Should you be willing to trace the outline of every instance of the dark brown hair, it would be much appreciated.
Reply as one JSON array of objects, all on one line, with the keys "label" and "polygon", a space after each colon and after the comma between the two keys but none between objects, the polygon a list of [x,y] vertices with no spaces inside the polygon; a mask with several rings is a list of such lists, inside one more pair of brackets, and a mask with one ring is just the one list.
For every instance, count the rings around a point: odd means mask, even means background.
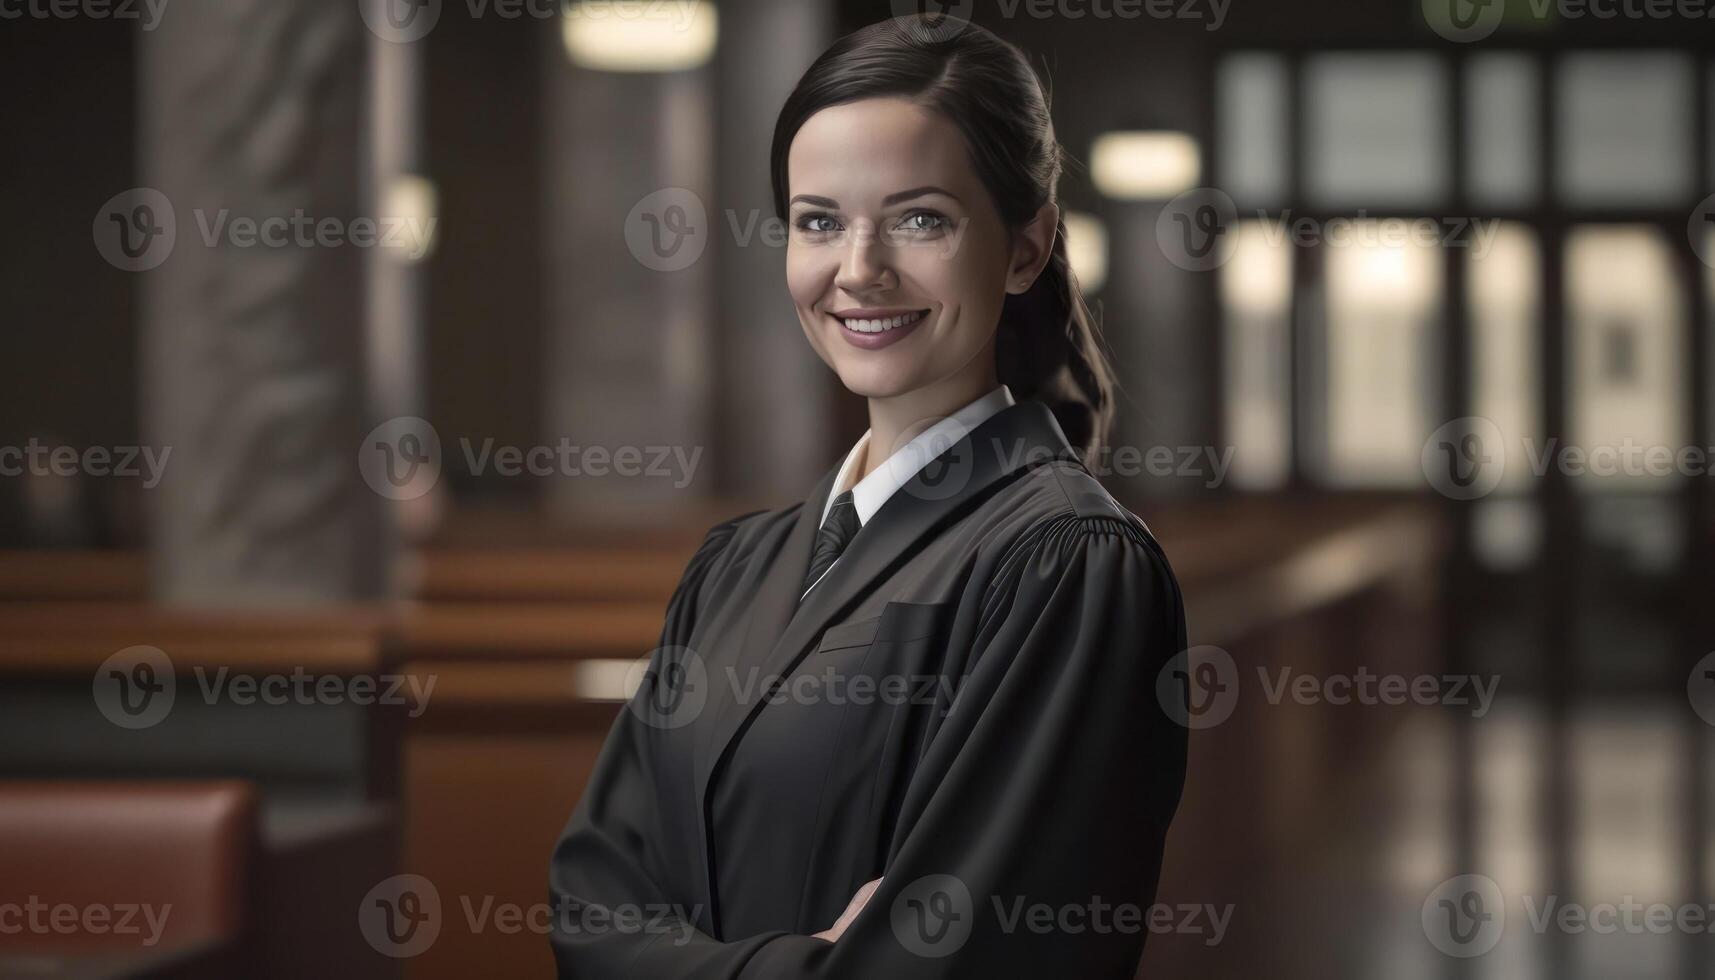
[{"label": "dark brown hair", "polygon": [[[902,96],[941,114],[960,128],[975,168],[1008,228],[1022,229],[1045,203],[1055,201],[1065,153],[1055,137],[1046,90],[1020,49],[978,25],[946,16],[921,14],[878,22],[839,39],[809,67],[783,106],[773,135],[771,175],[775,212],[786,220],[788,154],[794,137],[809,117],[826,108],[870,98]],[[1050,261],[1027,293],[1006,296],[996,339],[997,375],[1018,396],[1049,404],[1073,446],[1090,453],[1105,445],[1113,415],[1114,375],[1100,344],[1096,323],[1069,264],[1063,219],[1057,226]]]}]

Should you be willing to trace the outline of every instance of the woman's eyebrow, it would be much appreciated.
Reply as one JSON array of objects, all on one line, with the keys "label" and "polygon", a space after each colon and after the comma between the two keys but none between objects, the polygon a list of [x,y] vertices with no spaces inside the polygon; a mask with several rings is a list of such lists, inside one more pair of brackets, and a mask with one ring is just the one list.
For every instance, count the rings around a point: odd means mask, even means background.
[{"label": "woman's eyebrow", "polygon": [[[957,196],[942,188],[931,184],[891,194],[884,198],[882,204],[885,207],[930,194],[940,194],[950,198],[955,202],[962,203]],[[796,195],[789,201],[789,206],[801,203],[838,210],[839,206],[838,202],[830,198],[813,195]]]},{"label": "woman's eyebrow", "polygon": [[940,194],[960,203],[958,197],[945,189],[932,185],[927,185],[920,187],[895,193],[887,196],[883,201],[883,206],[888,206],[930,194]]},{"label": "woman's eyebrow", "polygon": [[792,198],[788,205],[803,203],[837,210],[839,206],[837,202],[829,198],[811,195],[797,195]]}]

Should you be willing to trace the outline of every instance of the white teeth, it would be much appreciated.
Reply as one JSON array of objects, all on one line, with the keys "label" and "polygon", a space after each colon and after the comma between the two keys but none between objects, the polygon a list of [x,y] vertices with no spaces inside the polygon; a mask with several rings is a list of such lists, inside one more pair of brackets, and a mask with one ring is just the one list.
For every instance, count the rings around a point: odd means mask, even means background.
[{"label": "white teeth", "polygon": [[842,321],[845,327],[858,332],[871,333],[876,333],[915,323],[924,315],[922,311],[917,311],[911,313],[888,318],[872,319],[846,319]]}]

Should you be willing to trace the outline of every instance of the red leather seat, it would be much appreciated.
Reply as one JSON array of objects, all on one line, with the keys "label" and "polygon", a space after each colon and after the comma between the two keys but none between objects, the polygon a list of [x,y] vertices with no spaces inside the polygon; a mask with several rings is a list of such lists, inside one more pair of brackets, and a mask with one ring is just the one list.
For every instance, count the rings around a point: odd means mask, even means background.
[{"label": "red leather seat", "polygon": [[245,930],[251,878],[260,837],[256,788],[242,781],[0,781],[0,942],[11,953],[88,954],[214,946],[236,942]]}]

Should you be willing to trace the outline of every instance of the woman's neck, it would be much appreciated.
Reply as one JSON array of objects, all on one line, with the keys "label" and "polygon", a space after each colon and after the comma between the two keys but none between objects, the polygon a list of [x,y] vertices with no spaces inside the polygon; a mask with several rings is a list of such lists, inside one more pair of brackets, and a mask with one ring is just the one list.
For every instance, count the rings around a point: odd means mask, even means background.
[{"label": "woman's neck", "polygon": [[886,398],[868,399],[869,437],[859,479],[878,468],[893,452],[931,426],[994,389],[999,384],[992,363],[982,364],[977,364],[970,369],[915,390]]}]

